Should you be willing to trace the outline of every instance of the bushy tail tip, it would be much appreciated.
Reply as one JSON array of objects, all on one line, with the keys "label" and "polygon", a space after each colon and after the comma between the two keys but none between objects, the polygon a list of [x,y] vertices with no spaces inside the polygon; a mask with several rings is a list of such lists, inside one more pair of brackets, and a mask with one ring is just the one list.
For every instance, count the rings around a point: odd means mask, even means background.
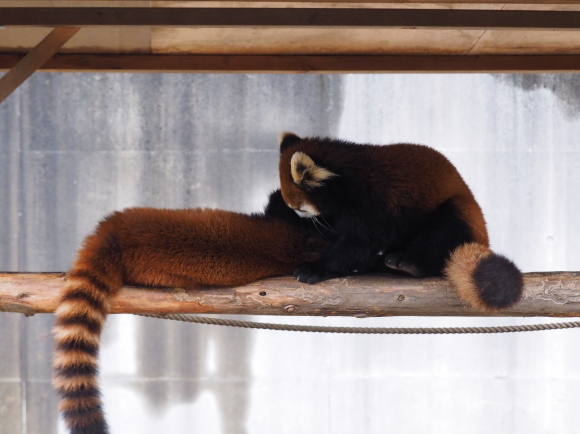
[{"label": "bushy tail tip", "polygon": [[444,272],[447,280],[451,282],[462,299],[479,310],[491,312],[511,307],[519,301],[523,292],[523,278],[521,272],[513,262],[501,255],[494,253],[487,247],[478,243],[466,243],[457,248],[452,254],[446,265]]}]

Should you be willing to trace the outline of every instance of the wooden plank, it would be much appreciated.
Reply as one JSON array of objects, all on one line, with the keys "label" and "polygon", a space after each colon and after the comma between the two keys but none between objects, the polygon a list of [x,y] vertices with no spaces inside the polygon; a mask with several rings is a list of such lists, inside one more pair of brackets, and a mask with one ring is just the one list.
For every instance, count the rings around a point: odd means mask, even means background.
[{"label": "wooden plank", "polygon": [[[185,289],[170,289],[127,287],[112,301],[112,313],[191,313],[218,314],[326,316],[528,316],[580,317],[580,272],[557,272],[553,273],[528,273],[524,275],[525,291],[522,301],[512,309],[496,314],[482,314],[465,305],[456,295],[447,282],[438,278],[417,279],[382,275],[368,275],[334,279],[315,285],[303,284],[290,277],[267,279],[244,286],[231,288]],[[58,295],[65,281],[65,275],[47,273],[35,274],[1,273],[0,278],[0,311],[30,314],[53,312],[57,305]]]},{"label": "wooden plank", "polygon": [[[377,3],[384,4],[425,4],[429,5],[438,4],[451,4],[458,5],[465,4],[469,5],[494,4],[501,4],[544,5],[573,4],[578,4],[578,0],[483,0],[434,0],[430,1],[418,0],[361,0],[357,1],[347,0],[252,0],[251,3],[306,3],[353,4]],[[215,2],[215,0],[155,0],[155,2],[163,2],[180,3],[184,4],[193,3]],[[61,2],[94,3],[96,0],[60,0]],[[99,3],[109,2],[118,4],[118,0],[100,0]],[[122,0],[126,2],[141,2],[144,0]],[[52,0],[43,0],[48,3]]]},{"label": "wooden plank", "polygon": [[[404,73],[412,72],[431,73],[567,73],[580,71],[580,55],[487,55],[483,56],[447,55],[272,55],[136,55],[92,54],[57,54],[44,64],[38,71],[53,72],[149,72],[250,73]],[[0,54],[0,70],[12,68],[22,57],[17,54]]]},{"label": "wooden plank", "polygon": [[45,26],[128,26],[229,27],[249,26],[254,27],[308,27],[315,28],[328,27],[412,29],[416,28],[437,29],[496,29],[575,30],[580,29],[580,11],[528,10],[524,11],[502,10],[425,9],[311,8],[166,8],[98,7],[52,7],[38,8],[15,7],[1,9],[0,25]]},{"label": "wooden plank", "polygon": [[6,99],[12,92],[49,59],[73,36],[81,29],[74,27],[61,27],[55,29],[50,33],[43,40],[8,71],[5,75],[0,78],[0,103]]},{"label": "wooden plank", "polygon": [[[79,32],[70,40],[66,44],[61,52],[94,53],[132,53],[147,54],[151,52],[151,28],[145,27],[126,26],[122,27],[88,27]],[[43,27],[29,27],[9,26],[0,30],[0,52],[27,52],[36,46],[46,35],[50,29]],[[0,17],[3,11],[0,7]]]}]

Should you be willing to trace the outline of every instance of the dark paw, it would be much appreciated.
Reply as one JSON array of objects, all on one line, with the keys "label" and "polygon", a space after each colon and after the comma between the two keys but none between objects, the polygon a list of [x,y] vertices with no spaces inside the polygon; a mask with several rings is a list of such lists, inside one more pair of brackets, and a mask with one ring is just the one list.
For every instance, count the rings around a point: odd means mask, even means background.
[{"label": "dark paw", "polygon": [[414,262],[410,261],[402,254],[390,254],[385,256],[384,261],[386,267],[393,270],[401,271],[414,277],[424,277],[424,272]]},{"label": "dark paw", "polygon": [[338,273],[326,270],[314,263],[309,264],[305,264],[297,268],[293,274],[297,279],[299,281],[303,283],[313,284],[339,276]]}]

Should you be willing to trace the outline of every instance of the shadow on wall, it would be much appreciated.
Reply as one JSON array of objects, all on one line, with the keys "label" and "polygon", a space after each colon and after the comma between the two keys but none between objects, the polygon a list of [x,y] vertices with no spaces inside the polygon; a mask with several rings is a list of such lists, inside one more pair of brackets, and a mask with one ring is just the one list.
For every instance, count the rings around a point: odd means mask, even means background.
[{"label": "shadow on wall", "polygon": [[563,111],[568,119],[573,119],[580,118],[580,77],[576,74],[499,74],[492,76],[502,82],[527,91],[533,91],[545,89],[550,91],[557,97]]},{"label": "shadow on wall", "polygon": [[[197,156],[207,165],[213,166],[223,180],[218,186],[209,182],[215,198],[204,198],[220,207],[245,209],[245,201],[263,191],[262,182],[276,187],[278,155],[276,139],[281,130],[294,130],[305,135],[336,135],[342,108],[342,78],[338,76],[285,76],[257,75],[253,76],[227,76],[204,84],[212,90],[210,99],[206,89],[198,93],[195,86],[186,91],[203,106],[203,110],[215,113],[213,119],[199,112],[193,116],[199,120],[192,126],[202,133],[193,141],[198,142],[207,136],[212,145],[227,151],[217,154],[218,160],[212,163],[213,156]],[[176,403],[195,401],[202,392],[210,392],[215,398],[224,434],[247,434],[246,423],[249,406],[249,391],[252,375],[250,367],[251,347],[251,331],[231,328],[199,326],[168,321],[140,318],[138,329],[138,378],[152,379],[138,383],[138,393],[146,398],[153,409],[159,413]],[[187,115],[197,110],[193,101],[182,101],[188,108],[181,115],[185,123]],[[171,98],[160,103],[171,105]],[[242,184],[232,190],[232,183]],[[150,101],[151,107],[161,102]],[[237,107],[238,111],[233,113],[231,107]],[[232,194],[229,201],[222,200]]]}]

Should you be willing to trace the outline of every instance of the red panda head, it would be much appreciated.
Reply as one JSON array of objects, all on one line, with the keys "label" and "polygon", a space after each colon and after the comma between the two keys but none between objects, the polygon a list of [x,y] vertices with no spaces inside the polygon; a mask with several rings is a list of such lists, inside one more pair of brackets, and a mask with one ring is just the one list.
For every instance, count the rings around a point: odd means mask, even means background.
[{"label": "red panda head", "polygon": [[297,214],[303,217],[311,217],[321,214],[313,200],[313,194],[318,189],[324,186],[326,180],[336,176],[336,174],[321,166],[316,164],[308,154],[302,151],[298,150],[303,140],[293,133],[285,132],[280,135],[280,164],[279,169],[281,190],[284,200],[289,207],[295,210]]}]

